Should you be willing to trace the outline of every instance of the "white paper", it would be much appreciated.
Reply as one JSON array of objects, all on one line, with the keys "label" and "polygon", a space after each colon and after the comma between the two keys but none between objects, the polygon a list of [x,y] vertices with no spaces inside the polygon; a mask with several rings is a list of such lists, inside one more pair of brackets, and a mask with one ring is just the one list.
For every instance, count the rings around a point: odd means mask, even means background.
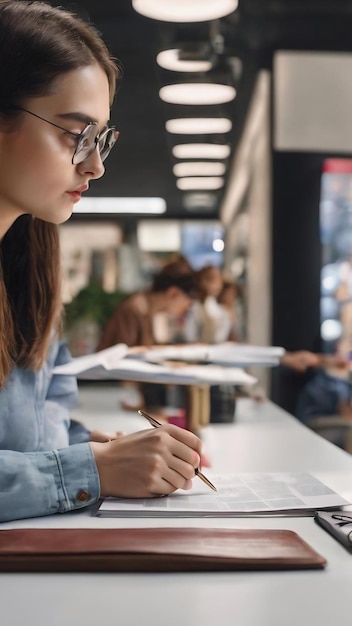
[{"label": "white paper", "polygon": [[226,342],[215,345],[203,345],[199,344],[156,347],[142,353],[142,357],[146,360],[152,362],[158,362],[170,360],[176,360],[190,362],[207,362],[215,364],[239,366],[259,365],[264,366],[275,366],[279,364],[281,358],[285,352],[284,348],[273,346],[258,346],[247,344],[241,344],[234,342]]},{"label": "white paper", "polygon": [[178,491],[168,497],[145,499],[120,499],[108,498],[103,501],[97,513],[98,516],[111,517],[232,517],[251,514],[267,515],[271,514],[294,513],[309,514],[318,509],[336,508],[350,503],[311,474],[301,473],[257,473],[218,475],[207,472],[207,476],[216,487],[218,492],[213,492],[195,477],[192,491]]},{"label": "white paper", "polygon": [[128,353],[128,346],[121,343],[101,351],[72,359],[69,363],[54,367],[54,374],[78,375],[93,368],[100,367],[107,370],[113,367],[115,363],[119,363]]},{"label": "white paper", "polygon": [[257,379],[238,368],[213,365],[165,366],[161,364],[155,364],[143,361],[137,358],[124,358],[128,352],[126,344],[119,344],[103,351],[77,358],[66,364],[54,367],[53,374],[68,375],[74,375],[81,379],[94,380],[112,379],[133,381],[176,384],[233,385],[251,385],[257,382]]}]

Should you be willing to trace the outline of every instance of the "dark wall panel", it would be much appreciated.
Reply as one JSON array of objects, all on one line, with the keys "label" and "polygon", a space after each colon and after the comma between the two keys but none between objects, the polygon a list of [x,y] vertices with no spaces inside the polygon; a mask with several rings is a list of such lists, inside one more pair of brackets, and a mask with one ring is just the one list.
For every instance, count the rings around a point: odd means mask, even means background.
[{"label": "dark wall panel", "polygon": [[321,165],[323,159],[319,156],[275,152],[273,158],[273,341],[291,350],[302,349],[316,349],[319,335],[320,262],[319,212]]},{"label": "dark wall panel", "polygon": [[[311,154],[274,152],[273,157],[273,325],[272,333],[273,344],[283,346],[288,350],[305,350],[320,351],[320,275],[321,255],[319,225],[319,213],[321,169],[324,156]],[[305,381],[304,377],[282,367],[273,370],[273,383],[272,394],[273,400],[291,412],[294,412],[297,393]]]}]

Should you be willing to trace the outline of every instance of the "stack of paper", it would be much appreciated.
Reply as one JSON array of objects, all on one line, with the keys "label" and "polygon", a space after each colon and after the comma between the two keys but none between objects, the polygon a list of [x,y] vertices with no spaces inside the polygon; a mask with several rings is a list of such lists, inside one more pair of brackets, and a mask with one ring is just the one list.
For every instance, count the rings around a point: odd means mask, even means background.
[{"label": "stack of paper", "polygon": [[221,384],[236,385],[250,385],[255,383],[256,379],[239,368],[231,367],[222,367],[215,365],[164,366],[151,363],[135,358],[124,358],[129,350],[125,344],[119,344],[111,348],[89,355],[76,358],[64,365],[57,366],[54,370],[54,374],[65,375],[74,375],[81,379],[92,380],[112,379],[145,382],[172,384],[217,385]]},{"label": "stack of paper", "polygon": [[239,516],[284,514],[284,512],[306,514],[311,514],[318,509],[337,508],[350,503],[311,474],[289,473],[249,473],[247,474],[221,475],[212,475],[211,480],[217,488],[217,492],[211,491],[194,478],[192,491],[178,491],[168,497],[145,499],[122,499],[108,498],[103,501],[97,512],[97,516],[108,517],[233,517]]},{"label": "stack of paper", "polygon": [[267,347],[236,343],[237,342],[227,342],[215,345],[203,344],[179,345],[156,347],[146,351],[141,355],[146,361],[158,363],[163,361],[174,360],[189,362],[206,362],[226,366],[231,366],[246,367],[259,365],[268,367],[277,366],[281,358],[285,352],[284,348],[272,346]]}]

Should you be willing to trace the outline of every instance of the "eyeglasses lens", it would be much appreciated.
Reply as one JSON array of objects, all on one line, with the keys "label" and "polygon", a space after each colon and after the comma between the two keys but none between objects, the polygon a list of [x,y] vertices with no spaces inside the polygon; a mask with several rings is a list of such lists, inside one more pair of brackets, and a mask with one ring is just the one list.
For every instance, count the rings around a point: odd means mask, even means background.
[{"label": "eyeglasses lens", "polygon": [[98,137],[95,124],[90,124],[83,131],[78,142],[76,150],[73,157],[73,164],[79,164],[89,157],[94,151],[97,145],[102,162],[106,159],[110,152],[118,137],[118,132],[113,128],[108,128]]},{"label": "eyeglasses lens", "polygon": [[114,128],[109,128],[100,136],[98,143],[98,147],[102,162],[106,159],[115,143],[116,143],[118,137],[118,133],[116,132]]}]

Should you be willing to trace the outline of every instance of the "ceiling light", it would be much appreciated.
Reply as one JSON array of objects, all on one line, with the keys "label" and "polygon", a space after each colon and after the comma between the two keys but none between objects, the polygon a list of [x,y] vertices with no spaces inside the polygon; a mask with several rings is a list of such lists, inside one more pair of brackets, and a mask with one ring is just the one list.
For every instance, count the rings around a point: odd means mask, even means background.
[{"label": "ceiling light", "polygon": [[174,104],[193,105],[211,105],[227,103],[235,98],[236,92],[233,86],[213,83],[179,83],[162,87],[159,92],[159,96],[163,101]]},{"label": "ceiling light", "polygon": [[321,334],[322,339],[326,341],[335,341],[341,337],[343,330],[341,322],[335,319],[327,319],[322,323],[320,328]]},{"label": "ceiling light", "polygon": [[217,252],[221,252],[224,250],[225,244],[223,240],[219,238],[215,239],[214,238],[212,245],[213,250]]},{"label": "ceiling light", "polygon": [[173,171],[174,175],[179,177],[192,176],[222,176],[225,172],[225,167],[224,163],[220,162],[194,162],[186,162],[178,163],[173,167]]},{"label": "ceiling light", "polygon": [[145,16],[158,20],[170,22],[197,22],[208,21],[220,18],[235,11],[238,5],[238,0],[132,0],[132,5],[135,10]]},{"label": "ceiling light", "polygon": [[172,153],[175,158],[184,159],[191,158],[206,159],[204,158],[213,159],[225,159],[230,155],[231,149],[229,145],[221,144],[194,143],[192,144],[183,144],[175,145],[172,150]]},{"label": "ceiling light", "polygon": [[171,133],[182,134],[200,134],[223,133],[229,132],[232,127],[232,123],[230,119],[226,118],[179,118],[168,120],[165,125],[167,131]]},{"label": "ceiling light", "polygon": [[208,72],[212,67],[212,62],[207,60],[184,60],[180,59],[181,49],[169,49],[161,52],[157,55],[156,60],[159,66],[167,70],[181,72]]},{"label": "ceiling light", "polygon": [[215,209],[217,201],[217,196],[215,193],[204,191],[191,191],[183,193],[182,203],[184,208],[189,211],[211,211]]},{"label": "ceiling light", "polygon": [[189,190],[194,189],[199,190],[203,189],[210,190],[220,189],[224,183],[224,179],[221,177],[186,177],[177,179],[176,184],[179,190]]},{"label": "ceiling light", "polygon": [[166,203],[164,199],[159,197],[87,197],[81,199],[76,205],[73,212],[87,214],[118,214],[122,213],[127,214],[133,213],[140,214],[161,214],[166,212]]}]

